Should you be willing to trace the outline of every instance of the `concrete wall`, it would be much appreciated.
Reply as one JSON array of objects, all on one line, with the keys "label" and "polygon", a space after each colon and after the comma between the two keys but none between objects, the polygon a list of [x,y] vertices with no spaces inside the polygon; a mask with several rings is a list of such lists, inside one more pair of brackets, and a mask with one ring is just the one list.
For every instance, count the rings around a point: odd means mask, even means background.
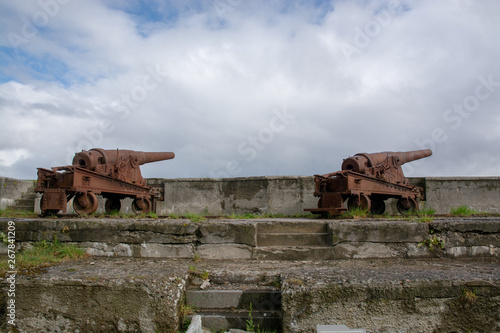
[{"label": "concrete wall", "polygon": [[30,180],[21,180],[3,177],[0,177],[0,209],[4,209],[15,204],[16,199],[20,199],[23,193],[27,192],[30,187],[34,185],[34,181]]},{"label": "concrete wall", "polygon": [[[310,176],[273,176],[271,177],[249,177],[218,179],[203,178],[169,179],[148,179],[148,185],[160,187],[164,188],[164,200],[157,203],[157,215],[194,213],[214,215],[250,213],[283,214],[287,215],[302,214],[304,209],[317,207],[318,198],[313,196],[314,188],[314,178]],[[421,205],[433,209],[439,214],[448,214],[452,208],[465,205],[482,212],[500,213],[500,177],[427,177],[425,178],[410,178],[411,182],[423,186],[426,190],[426,201]],[[31,185],[32,181],[10,179],[0,177],[0,210],[13,204]],[[130,205],[131,199],[125,199],[122,203],[122,213],[131,213]],[[397,213],[394,200],[387,203],[387,213]],[[104,212],[104,201],[100,200],[98,212]],[[35,211],[39,213],[39,199],[35,203]],[[72,213],[71,202],[67,213]]]},{"label": "concrete wall", "polygon": [[[314,190],[314,178],[310,176],[277,176],[275,177],[259,177],[216,179],[164,179],[165,189],[165,200],[157,205],[157,213],[162,214],[202,213],[215,215],[247,212],[262,213],[301,214],[305,208],[317,208],[317,198],[313,196]],[[500,177],[473,177],[437,178],[427,177],[425,178],[410,178],[411,182],[423,186],[426,190],[426,200],[422,206],[433,209],[439,214],[445,214],[450,213],[451,209],[462,205],[466,205],[482,212],[500,213]],[[395,200],[387,202],[387,213],[396,213]]]},{"label": "concrete wall", "polygon": [[260,213],[285,214],[289,215],[296,214],[302,214],[305,208],[316,207],[318,199],[313,196],[314,188],[313,177],[297,176],[277,176],[273,177],[259,177],[216,179],[163,179],[165,186],[164,195],[165,201],[157,204],[157,213],[161,215],[166,214],[198,213],[216,215],[237,213]]},{"label": "concrete wall", "polygon": [[450,213],[451,208],[455,208],[459,206],[464,205],[482,212],[500,213],[500,177],[447,177],[435,178],[425,177],[426,195],[426,206],[434,209],[439,214],[443,214]]}]

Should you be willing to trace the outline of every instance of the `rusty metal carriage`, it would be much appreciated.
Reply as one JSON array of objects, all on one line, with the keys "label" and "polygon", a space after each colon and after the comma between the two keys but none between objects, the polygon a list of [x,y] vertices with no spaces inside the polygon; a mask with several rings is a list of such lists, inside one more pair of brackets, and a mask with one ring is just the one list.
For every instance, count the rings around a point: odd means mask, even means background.
[{"label": "rusty metal carriage", "polygon": [[54,214],[60,211],[66,212],[68,202],[73,198],[73,208],[77,214],[86,215],[94,213],[98,207],[97,195],[102,195],[105,199],[105,212],[119,211],[121,207],[121,199],[129,197],[133,199],[131,208],[136,214],[154,211],[156,199],[159,195],[150,187],[146,186],[146,180],[141,176],[140,165],[174,158],[175,154],[171,152],[147,152],[127,150],[106,150],[98,148],[87,150],[75,154],[72,165],[57,167],[50,169],[38,168],[38,179],[35,191],[42,194],[40,205],[42,215]]},{"label": "rusty metal carriage", "polygon": [[385,210],[385,200],[392,198],[397,199],[397,210],[402,213],[418,209],[418,203],[423,194],[423,188],[410,184],[409,180],[405,177],[401,166],[406,163],[433,155],[431,150],[418,150],[407,152],[384,152],[368,154],[364,153],[357,154],[344,160],[340,171],[322,175],[315,175],[315,196],[319,197],[318,208],[304,209],[316,214],[331,215],[338,215],[350,208],[362,208],[374,214],[383,214]]}]

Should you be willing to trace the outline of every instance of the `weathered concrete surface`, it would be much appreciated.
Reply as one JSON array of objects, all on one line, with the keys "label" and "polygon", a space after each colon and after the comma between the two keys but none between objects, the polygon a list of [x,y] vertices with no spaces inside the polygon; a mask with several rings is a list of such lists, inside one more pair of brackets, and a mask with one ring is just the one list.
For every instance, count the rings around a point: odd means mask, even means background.
[{"label": "weathered concrete surface", "polygon": [[315,332],[316,324],[343,324],[351,327],[364,328],[371,332],[498,332],[500,328],[500,274],[498,262],[462,262],[457,266],[447,261],[375,261],[337,262],[328,267],[318,267],[314,273],[312,268],[291,270],[282,276],[282,307],[284,332]]},{"label": "weathered concrete surface", "polygon": [[[18,275],[16,282],[16,306],[19,332],[177,332],[181,305],[185,292],[191,265],[199,272],[206,271],[211,281],[209,290],[248,290],[265,287],[281,290],[281,305],[283,332],[315,332],[316,324],[342,324],[352,327],[364,328],[371,332],[498,332],[500,328],[500,262],[493,258],[467,260],[434,259],[430,260],[396,259],[319,261],[290,261],[204,260],[200,262],[179,259],[92,258],[75,262],[67,262],[30,276]],[[6,306],[5,280],[2,281],[1,305],[3,314]],[[6,327],[5,316],[0,316],[0,329],[4,332]],[[246,292],[234,292],[239,295],[238,305],[249,302],[240,296]],[[220,291],[228,297],[228,303],[236,304],[233,295]]]},{"label": "weathered concrete surface", "polygon": [[[17,332],[176,332],[180,323],[179,312],[188,276],[186,266],[178,267],[177,262],[132,261],[128,259],[114,260],[102,260],[91,259],[75,262],[69,262],[49,268],[43,273],[27,275],[17,274],[15,295]],[[5,280],[2,278],[2,310],[6,305]],[[7,327],[6,316],[2,315],[0,319],[0,328],[4,333]]]},{"label": "weathered concrete surface", "polygon": [[[56,239],[62,242],[74,243],[86,249],[89,254],[97,256],[113,256],[155,258],[192,258],[197,256],[203,259],[291,260],[363,259],[372,258],[427,258],[438,257],[461,258],[500,257],[500,217],[472,217],[468,218],[441,218],[429,223],[414,222],[406,220],[369,219],[359,220],[279,219],[223,220],[209,220],[200,222],[178,219],[85,219],[81,218],[69,219],[15,219],[16,229],[16,239],[19,244]],[[9,219],[0,218],[0,230],[6,230]]]},{"label": "weathered concrete surface", "polygon": [[197,265],[198,269],[208,271],[212,282],[210,289],[219,290],[249,289],[265,285],[280,285],[283,323],[283,332],[315,332],[317,324],[343,324],[351,327],[366,328],[368,332],[497,332],[500,328],[500,263],[497,259],[471,260],[430,259],[425,260],[403,259],[384,259],[370,260],[315,261],[230,261],[202,262]]},{"label": "weathered concrete surface", "polygon": [[500,177],[425,177],[426,191],[426,205],[436,210],[437,214],[449,214],[451,209],[464,205],[482,212],[500,213]]},{"label": "weathered concrete surface", "polygon": [[[310,176],[274,176],[272,177],[250,177],[215,179],[206,178],[198,179],[193,178],[179,179],[148,179],[148,185],[164,189],[163,199],[157,202],[156,213],[160,215],[192,213],[196,213],[216,215],[238,213],[259,213],[292,215],[297,214],[303,214],[305,208],[316,208],[318,199],[313,196],[314,190],[314,178]],[[449,214],[452,208],[464,205],[483,212],[500,213],[500,177],[416,177],[410,178],[410,182],[424,187],[426,195],[426,201],[421,203],[422,207],[432,208],[439,214]],[[24,192],[31,181],[23,181],[6,178],[0,178],[0,209],[13,205],[15,201]],[[386,202],[386,211],[390,214],[397,214],[396,201],[391,199]],[[131,198],[122,200],[122,213],[131,213]],[[98,213],[104,212],[104,200],[100,197]],[[68,202],[68,214],[73,214],[72,202]],[[39,212],[39,197],[35,202],[35,212]]]},{"label": "weathered concrete surface", "polygon": [[[157,205],[158,214],[180,214],[189,212],[211,214],[252,213],[278,213],[290,215],[303,213],[303,209],[317,207],[317,198],[313,197],[314,189],[314,178],[310,176],[278,176],[274,177],[255,177],[216,179],[173,179],[155,180],[156,183],[163,181],[165,185],[165,200]],[[426,201],[421,205],[433,209],[439,214],[447,214],[454,208],[465,205],[483,212],[500,213],[500,177],[416,177],[410,178],[411,182],[424,187],[426,195]],[[394,200],[389,200],[386,205],[388,214],[397,214]]]},{"label": "weathered concrete surface", "polygon": [[34,182],[33,180],[21,180],[3,177],[0,177],[0,209],[4,209],[15,204],[16,199],[21,199],[23,193],[27,192],[29,188],[33,186]]},{"label": "weathered concrete surface", "polygon": [[203,326],[216,332],[225,331],[234,328],[244,329],[249,318],[250,306],[252,313],[252,320],[255,325],[270,331],[271,329],[281,331],[281,291],[275,287],[270,290],[268,286],[266,289],[248,289],[242,290],[240,284],[240,289],[218,289],[202,290],[188,289],[186,292],[186,303],[195,309],[196,313],[202,316]]},{"label": "weathered concrete surface", "polygon": [[304,209],[317,204],[317,198],[313,197],[314,187],[313,178],[308,176],[275,176],[273,177],[253,177],[218,179],[165,179],[165,201],[157,204],[157,213],[162,214],[203,213],[207,214],[258,213],[302,214]]}]

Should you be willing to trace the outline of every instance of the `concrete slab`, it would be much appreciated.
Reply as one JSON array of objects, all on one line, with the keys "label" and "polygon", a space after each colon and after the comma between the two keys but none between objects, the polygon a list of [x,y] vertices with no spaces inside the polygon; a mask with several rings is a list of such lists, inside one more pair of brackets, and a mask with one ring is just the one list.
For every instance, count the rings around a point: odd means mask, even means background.
[{"label": "concrete slab", "polygon": [[[335,324],[336,319],[351,327],[365,328],[370,332],[385,327],[390,331],[402,330],[420,332],[480,331],[495,332],[500,328],[500,262],[496,258],[403,260],[399,259],[374,259],[311,261],[204,260],[195,263],[191,260],[173,259],[111,258],[92,258],[75,262],[68,262],[28,275],[18,274],[16,282],[16,312],[22,320],[18,332],[90,331],[95,332],[117,331],[118,326],[124,330],[174,332],[178,329],[180,305],[184,296],[190,266],[195,265],[197,270],[209,272],[212,289],[229,288],[236,290],[247,290],[280,286],[284,333],[315,331],[316,323]],[[2,279],[1,305],[7,303],[7,281]],[[231,325],[231,321],[219,314],[218,318]],[[4,322],[0,322],[0,331],[6,331]],[[249,313],[245,308],[238,315]]]},{"label": "concrete slab", "polygon": [[195,251],[203,259],[216,260],[227,259],[253,259],[253,249],[251,246],[238,244],[205,244],[197,247]]},{"label": "concrete slab", "polygon": [[[359,220],[327,220],[319,222],[314,219],[263,219],[241,220],[214,220],[199,223],[186,220],[160,219],[42,219],[38,218],[12,219],[16,226],[16,239],[20,245],[43,240],[50,241],[56,238],[60,242],[67,242],[79,245],[92,255],[107,256],[174,258],[192,258],[198,255],[203,259],[294,260],[312,260],[358,258],[384,258],[397,257],[404,258],[427,257],[500,257],[500,217],[472,217],[467,218],[437,218],[432,222],[419,223],[414,221],[369,219]],[[0,217],[0,228],[6,230],[10,219]]]},{"label": "concrete slab", "polygon": [[313,246],[317,247],[321,246],[325,246],[325,247],[330,245],[329,239],[330,235],[327,233],[296,233],[292,234],[288,233],[273,233],[269,234],[257,234],[257,246],[259,247],[276,246],[274,247],[283,246],[299,246],[306,247]]}]

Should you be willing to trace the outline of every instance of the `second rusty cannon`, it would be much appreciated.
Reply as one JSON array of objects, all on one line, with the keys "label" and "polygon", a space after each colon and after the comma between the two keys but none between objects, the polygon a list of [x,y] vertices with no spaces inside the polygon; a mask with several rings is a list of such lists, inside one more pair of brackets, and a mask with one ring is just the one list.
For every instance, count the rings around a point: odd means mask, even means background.
[{"label": "second rusty cannon", "polygon": [[[360,153],[346,159],[342,162],[342,170],[324,175],[315,175],[315,196],[319,197],[318,208],[304,209],[316,214],[331,215],[338,215],[350,208],[362,208],[374,214],[383,214],[385,210],[385,200],[389,198],[397,199],[397,208],[400,213],[418,209],[418,204],[424,189],[410,184],[409,180],[405,177],[401,166],[406,163],[433,155],[429,149],[406,152],[384,152],[368,154]],[[347,208],[343,203],[347,201]]]},{"label": "second rusty cannon", "polygon": [[54,214],[60,211],[66,212],[67,202],[73,198],[73,208],[77,214],[86,215],[94,213],[98,206],[97,195],[101,195],[106,199],[105,206],[106,212],[119,211],[121,207],[121,199],[128,197],[133,198],[132,209],[136,214],[149,212],[155,208],[155,200],[158,196],[151,188],[146,186],[146,180],[141,176],[140,165],[174,158],[175,154],[171,152],[147,152],[127,150],[106,150],[98,148],[87,150],[75,154],[72,165],[68,166],[54,167],[50,170],[39,168],[37,184],[35,191],[42,194],[40,205],[42,215]]}]

